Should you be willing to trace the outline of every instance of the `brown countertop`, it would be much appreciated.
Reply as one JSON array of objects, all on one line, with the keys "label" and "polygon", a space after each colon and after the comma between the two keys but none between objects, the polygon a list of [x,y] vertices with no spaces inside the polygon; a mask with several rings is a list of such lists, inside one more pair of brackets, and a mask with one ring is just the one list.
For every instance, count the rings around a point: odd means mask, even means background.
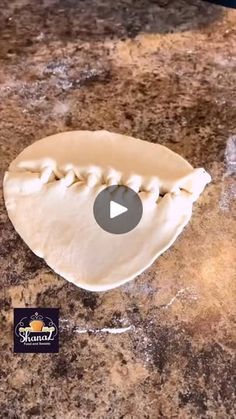
[{"label": "brown countertop", "polygon": [[[128,134],[165,145],[185,157],[196,167],[203,166],[211,175],[213,180],[194,207],[192,219],[174,245],[137,279],[113,291],[98,294],[86,292],[60,278],[26,247],[14,230],[1,203],[0,220],[1,224],[0,333],[0,416],[4,418],[128,419],[161,418],[229,418],[235,417],[235,306],[235,249],[233,215],[233,200],[236,190],[233,174],[235,167],[236,131],[236,11],[198,1],[163,1],[53,0],[34,1],[22,0],[8,2],[2,0],[0,14],[0,108],[1,174],[5,171],[12,159],[26,146],[38,139],[56,132],[77,129],[105,129]],[[12,354],[12,307],[39,307],[60,307],[61,345],[59,354]]]}]

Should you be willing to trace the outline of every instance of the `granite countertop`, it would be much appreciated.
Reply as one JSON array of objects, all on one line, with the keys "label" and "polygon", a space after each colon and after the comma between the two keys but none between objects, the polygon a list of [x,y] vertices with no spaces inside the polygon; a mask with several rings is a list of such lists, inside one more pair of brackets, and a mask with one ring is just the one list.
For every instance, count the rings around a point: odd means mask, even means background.
[{"label": "granite countertop", "polygon": [[[61,131],[77,129],[107,129],[163,144],[185,157],[195,167],[204,167],[214,179],[194,206],[192,219],[174,245],[145,272],[128,284],[112,291],[98,294],[84,291],[69,283],[57,275],[29,250],[14,230],[1,203],[0,354],[0,418],[20,419],[31,418],[82,419],[233,418],[236,414],[235,405],[235,278],[233,200],[236,190],[233,174],[235,169],[236,139],[236,11],[200,1],[140,0],[120,0],[116,2],[105,0],[11,0],[2,0],[0,15],[0,107],[1,174],[5,171],[12,159],[25,147],[40,138]],[[34,307],[60,307],[61,346],[59,354],[12,354],[12,307]]]}]

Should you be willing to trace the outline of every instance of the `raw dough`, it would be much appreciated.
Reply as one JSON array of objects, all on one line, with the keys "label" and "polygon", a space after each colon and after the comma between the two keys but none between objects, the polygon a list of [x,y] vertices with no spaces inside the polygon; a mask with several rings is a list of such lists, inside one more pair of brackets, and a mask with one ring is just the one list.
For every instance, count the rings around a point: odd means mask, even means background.
[{"label": "raw dough", "polygon": [[[105,131],[74,131],[54,135],[36,142],[22,151],[11,164],[4,177],[4,196],[8,214],[16,230],[35,254],[43,258],[53,270],[68,280],[85,289],[95,291],[103,291],[114,288],[132,279],[146,269],[162,253],[173,243],[191,217],[192,205],[211,178],[203,169],[194,169],[186,160],[163,146],[146,142],[138,139]],[[143,216],[138,226],[128,233],[119,235],[107,233],[98,226],[93,215],[93,204],[97,194],[108,185],[125,184],[139,193],[143,204]]]}]

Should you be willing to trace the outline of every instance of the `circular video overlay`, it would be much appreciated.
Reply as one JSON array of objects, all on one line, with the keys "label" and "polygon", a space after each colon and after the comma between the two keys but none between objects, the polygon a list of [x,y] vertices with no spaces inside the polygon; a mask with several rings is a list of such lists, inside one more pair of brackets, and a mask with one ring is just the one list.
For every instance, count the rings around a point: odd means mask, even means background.
[{"label": "circular video overlay", "polygon": [[113,185],[106,188],[98,194],[95,200],[93,209],[95,220],[102,229],[112,234],[124,234],[129,232],[135,228],[139,223],[142,217],[143,211],[142,203],[139,195],[130,188],[122,185]]}]

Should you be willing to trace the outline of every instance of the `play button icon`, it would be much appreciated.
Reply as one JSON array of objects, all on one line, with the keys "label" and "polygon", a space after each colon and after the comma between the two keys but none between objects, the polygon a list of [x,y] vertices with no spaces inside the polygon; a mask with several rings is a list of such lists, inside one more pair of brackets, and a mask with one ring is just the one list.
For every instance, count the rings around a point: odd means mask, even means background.
[{"label": "play button icon", "polygon": [[123,205],[117,203],[113,201],[111,201],[110,204],[110,217],[111,219],[116,217],[128,211],[128,208],[123,206]]},{"label": "play button icon", "polygon": [[130,188],[122,185],[113,185],[106,188],[98,194],[94,202],[93,211],[96,222],[104,231],[114,234],[125,234],[132,230],[137,226],[141,219],[143,211],[142,203],[139,195]]}]

